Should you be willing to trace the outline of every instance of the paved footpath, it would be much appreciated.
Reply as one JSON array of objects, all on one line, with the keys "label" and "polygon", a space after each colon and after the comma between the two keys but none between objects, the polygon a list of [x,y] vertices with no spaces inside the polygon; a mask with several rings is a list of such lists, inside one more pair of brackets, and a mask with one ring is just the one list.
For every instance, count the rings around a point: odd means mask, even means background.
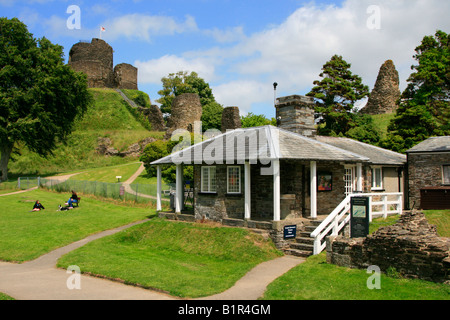
[{"label": "paved footpath", "polygon": [[[0,262],[0,291],[18,300],[173,300],[178,299],[164,293],[158,292],[86,275],[80,275],[80,289],[69,289],[67,283],[74,285],[73,277],[74,273],[69,273],[65,270],[56,268],[56,262],[61,256],[86,244],[91,241],[116,233],[130,227],[149,220],[145,220],[96,234],[42,256],[35,260],[21,264],[16,264],[4,262]],[[285,256],[258,265],[241,279],[230,289],[222,293],[201,299],[205,300],[255,300],[262,296],[268,284],[292,268],[304,261],[304,259],[289,256]]]}]

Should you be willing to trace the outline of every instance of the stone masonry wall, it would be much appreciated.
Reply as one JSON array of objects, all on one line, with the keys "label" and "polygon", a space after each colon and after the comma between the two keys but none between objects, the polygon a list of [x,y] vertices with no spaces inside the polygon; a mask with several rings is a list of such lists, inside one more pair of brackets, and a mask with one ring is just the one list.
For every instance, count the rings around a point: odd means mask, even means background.
[{"label": "stone masonry wall", "polygon": [[[216,221],[220,221],[225,218],[240,219],[244,219],[244,207],[245,201],[243,193],[236,195],[227,195],[227,166],[223,165],[216,165],[216,193],[210,194],[201,192],[201,165],[194,165],[194,195],[195,203],[194,208],[195,218],[199,220],[205,218]],[[242,165],[241,170],[241,190],[244,190],[244,169]]]},{"label": "stone masonry wall", "polygon": [[115,66],[114,70],[115,84],[119,89],[125,89],[138,90],[137,79],[138,73],[138,69],[130,64],[123,63]]},{"label": "stone masonry wall", "polygon": [[358,238],[352,239],[340,237],[334,238],[330,236],[327,240],[327,262],[345,267],[366,269],[369,265],[377,265],[383,273],[391,267],[395,268],[402,276],[409,278],[418,278],[430,281],[450,283],[450,239],[439,237],[435,226],[429,225],[423,213],[418,211],[414,211],[403,214],[395,225],[380,228],[372,234],[365,238]]},{"label": "stone masonry wall", "polygon": [[448,153],[438,153],[418,154],[412,153],[408,154],[408,163],[409,185],[409,200],[410,208],[421,209],[420,198],[420,188],[441,186],[443,182],[442,179],[442,165],[446,164],[450,164],[450,152]]},{"label": "stone masonry wall", "polygon": [[88,80],[88,87],[93,88],[109,88],[130,89],[137,90],[137,69],[131,65],[127,64],[119,64],[113,70],[113,48],[102,39],[93,38],[91,42],[80,42],[73,45],[69,53],[69,59],[68,64],[76,71],[86,73]]},{"label": "stone masonry wall", "polygon": [[314,99],[310,97],[295,95],[291,96],[283,97],[277,99],[276,110],[277,127],[309,137],[316,135],[316,131],[314,113]]},{"label": "stone masonry wall", "polygon": [[243,127],[241,122],[239,108],[237,107],[225,107],[222,113],[222,117],[221,130],[222,132],[226,132],[228,130],[232,130]]},{"label": "stone masonry wall", "polygon": [[200,100],[199,95],[194,93],[186,93],[178,96],[173,100],[172,105],[171,115],[168,121],[168,125],[169,129],[166,133],[165,139],[170,139],[171,135],[175,130],[180,129],[184,129],[193,132],[195,123],[196,122],[201,120],[202,112],[202,106]]}]

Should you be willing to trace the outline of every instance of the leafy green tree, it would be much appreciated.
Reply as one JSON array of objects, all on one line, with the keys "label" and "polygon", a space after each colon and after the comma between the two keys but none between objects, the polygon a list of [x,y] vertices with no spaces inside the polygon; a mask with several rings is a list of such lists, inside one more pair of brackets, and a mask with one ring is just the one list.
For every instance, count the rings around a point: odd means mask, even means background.
[{"label": "leafy green tree", "polygon": [[382,146],[400,152],[404,152],[418,143],[430,137],[450,134],[450,35],[442,31],[437,31],[434,36],[425,36],[419,46],[415,49],[416,53],[413,58],[419,63],[410,67],[414,71],[407,80],[408,84],[402,95],[395,117],[390,123],[386,140],[382,142]]},{"label": "leafy green tree", "polygon": [[344,60],[342,56],[334,55],[331,60],[325,63],[319,76],[324,79],[313,81],[314,86],[307,96],[315,97],[316,103],[315,111],[320,114],[321,118],[320,123],[325,125],[319,126],[319,134],[324,135],[344,135],[355,126],[354,119],[351,114],[354,108],[355,102],[369,95],[369,88],[362,83],[362,79],[358,76],[353,74],[350,69],[351,65]]},{"label": "leafy green tree", "polygon": [[[156,167],[149,164],[155,161],[169,155],[173,152],[175,146],[182,142],[184,140],[180,137],[180,141],[174,141],[170,140],[166,141],[162,140],[158,140],[151,143],[146,146],[140,159],[143,162],[147,172],[148,176],[152,177],[156,177]],[[162,178],[168,183],[175,183],[176,179],[176,166],[172,165],[168,166],[163,166],[161,172]],[[193,180],[193,170],[192,166],[184,166],[183,173],[186,180]],[[192,145],[194,141],[194,135],[195,134],[191,133],[191,140],[187,145]]]},{"label": "leafy green tree", "polygon": [[275,118],[269,119],[271,120],[267,119],[264,115],[258,115],[251,112],[245,116],[241,116],[241,121],[243,129],[244,128],[254,127],[270,125],[276,126],[276,122]]},{"label": "leafy green tree", "polygon": [[223,107],[218,103],[216,101],[209,85],[204,79],[200,78],[196,72],[189,73],[185,71],[181,71],[176,73],[172,73],[167,77],[162,78],[163,89],[157,93],[162,97],[156,101],[161,104],[161,111],[166,114],[170,114],[172,103],[176,96],[186,93],[195,93],[199,95],[203,112],[201,120],[202,120],[202,127],[204,131],[211,129],[221,129],[221,118]]},{"label": "leafy green tree", "polygon": [[85,75],[73,71],[70,66],[64,64],[63,50],[61,46],[53,44],[45,38],[35,39],[32,34],[28,32],[26,25],[16,18],[10,19],[0,17],[0,151],[1,155],[0,166],[2,173],[1,180],[7,180],[8,176],[7,171],[8,165],[15,143],[21,141],[31,150],[45,156],[54,149],[58,141],[63,141],[71,133],[75,117],[85,111],[91,101],[91,97],[87,88],[87,80]]}]

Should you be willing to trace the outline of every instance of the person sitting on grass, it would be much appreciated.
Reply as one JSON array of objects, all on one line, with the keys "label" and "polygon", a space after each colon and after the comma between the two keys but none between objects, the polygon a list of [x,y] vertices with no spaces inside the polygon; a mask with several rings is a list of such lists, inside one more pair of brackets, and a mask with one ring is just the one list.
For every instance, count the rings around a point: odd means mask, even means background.
[{"label": "person sitting on grass", "polygon": [[37,200],[34,205],[33,208],[32,212],[37,211],[43,210],[45,209],[43,205],[38,201],[40,200]]},{"label": "person sitting on grass", "polygon": [[73,208],[73,203],[76,202],[74,203],[78,202],[78,197],[75,191],[72,190],[72,195],[68,201],[67,204],[70,208]]}]

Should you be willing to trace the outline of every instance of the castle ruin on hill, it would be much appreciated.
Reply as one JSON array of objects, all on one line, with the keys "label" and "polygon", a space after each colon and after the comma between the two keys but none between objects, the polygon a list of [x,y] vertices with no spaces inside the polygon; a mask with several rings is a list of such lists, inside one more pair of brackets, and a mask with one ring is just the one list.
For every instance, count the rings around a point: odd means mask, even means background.
[{"label": "castle ruin on hill", "polygon": [[88,78],[88,88],[108,88],[129,89],[138,90],[137,79],[138,69],[131,65],[126,63],[117,64],[114,68],[113,61],[113,48],[102,39],[93,38],[91,42],[85,42],[81,41],[77,44],[73,45],[69,53],[69,59],[68,64],[76,71],[85,73]]}]

